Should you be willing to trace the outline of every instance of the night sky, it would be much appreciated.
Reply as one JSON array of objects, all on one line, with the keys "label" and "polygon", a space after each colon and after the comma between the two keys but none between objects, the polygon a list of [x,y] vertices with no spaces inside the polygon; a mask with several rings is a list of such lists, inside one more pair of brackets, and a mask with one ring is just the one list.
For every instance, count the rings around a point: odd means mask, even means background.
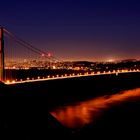
[{"label": "night sky", "polygon": [[140,59],[140,1],[130,0],[43,0],[4,0],[0,2],[0,24],[7,28],[10,31],[39,48],[50,52],[56,56],[62,59],[67,60],[84,60],[99,61],[113,59],[126,59],[135,58]]}]

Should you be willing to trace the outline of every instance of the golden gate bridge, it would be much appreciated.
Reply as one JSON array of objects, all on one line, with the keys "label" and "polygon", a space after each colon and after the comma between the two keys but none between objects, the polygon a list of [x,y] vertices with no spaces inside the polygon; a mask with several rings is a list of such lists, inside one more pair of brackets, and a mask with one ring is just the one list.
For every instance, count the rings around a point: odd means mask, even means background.
[{"label": "golden gate bridge", "polygon": [[[5,83],[6,84],[16,84],[28,82],[32,82],[50,80],[69,78],[88,76],[93,76],[111,74],[115,74],[116,76],[120,73],[127,73],[140,72],[140,70],[139,69],[127,70],[122,70],[103,71],[93,72],[95,71],[90,72],[78,73],[72,73],[66,74],[68,73],[50,75],[49,73],[46,74],[44,70],[43,75],[41,73],[37,73],[38,76],[33,76],[27,75],[27,77],[22,78],[21,74],[22,75],[24,75],[29,68],[30,66],[35,67],[45,67],[51,63],[55,63],[58,62],[62,64],[63,66],[63,60],[61,60],[54,56],[50,53],[40,49],[23,40],[9,31],[5,28],[4,27],[0,27],[0,81]],[[37,71],[31,71],[33,73]],[[6,42],[8,39],[9,43]],[[17,45],[12,45],[15,43]],[[16,74],[20,72],[20,74]]]}]

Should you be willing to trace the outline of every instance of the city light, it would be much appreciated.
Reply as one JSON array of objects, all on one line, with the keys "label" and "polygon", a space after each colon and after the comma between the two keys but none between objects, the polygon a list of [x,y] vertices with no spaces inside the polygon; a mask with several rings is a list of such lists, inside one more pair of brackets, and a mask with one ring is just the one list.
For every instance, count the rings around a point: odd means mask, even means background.
[{"label": "city light", "polygon": [[53,66],[53,69],[56,69],[56,66]]},{"label": "city light", "polygon": [[108,59],[107,62],[111,62],[109,63],[116,61],[113,59]]}]

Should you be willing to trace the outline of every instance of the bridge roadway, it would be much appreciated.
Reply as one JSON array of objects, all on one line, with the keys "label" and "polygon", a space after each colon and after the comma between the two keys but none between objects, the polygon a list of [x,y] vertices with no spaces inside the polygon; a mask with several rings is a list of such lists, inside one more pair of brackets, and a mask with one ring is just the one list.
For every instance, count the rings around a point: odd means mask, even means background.
[{"label": "bridge roadway", "polygon": [[117,76],[118,74],[129,73],[133,73],[140,72],[140,70],[139,69],[135,70],[116,70],[105,72],[107,71],[101,72],[99,71],[95,73],[95,72],[88,73],[87,71],[85,74],[78,73],[80,74],[73,74],[75,73],[71,74],[66,74],[62,75],[50,76],[52,77],[48,76],[46,78],[44,77],[40,78],[38,75],[37,79],[32,78],[30,79],[29,77],[25,80],[20,79],[18,82],[18,80],[14,80],[10,81],[11,80],[6,80],[4,83],[8,85],[13,84],[18,84],[25,83],[36,82],[40,81],[53,80],[61,79],[72,78],[84,77],[91,76],[105,75],[109,75],[113,74],[111,75],[115,74]]}]

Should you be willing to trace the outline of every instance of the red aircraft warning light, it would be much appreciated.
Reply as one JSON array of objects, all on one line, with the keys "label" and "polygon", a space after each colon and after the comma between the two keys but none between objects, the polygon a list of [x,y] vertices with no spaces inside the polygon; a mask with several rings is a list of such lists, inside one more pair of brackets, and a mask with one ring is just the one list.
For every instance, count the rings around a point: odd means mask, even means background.
[{"label": "red aircraft warning light", "polygon": [[43,53],[40,55],[43,57],[46,55]]},{"label": "red aircraft warning light", "polygon": [[52,56],[51,53],[48,53],[48,57],[51,57]]}]

